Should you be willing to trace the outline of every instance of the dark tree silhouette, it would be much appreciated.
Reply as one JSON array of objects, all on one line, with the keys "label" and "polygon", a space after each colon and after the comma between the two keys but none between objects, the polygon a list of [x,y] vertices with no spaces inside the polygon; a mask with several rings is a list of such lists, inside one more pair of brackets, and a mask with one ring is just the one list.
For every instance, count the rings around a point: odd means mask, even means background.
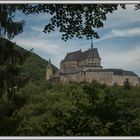
[{"label": "dark tree silhouette", "polygon": [[139,10],[140,8],[140,4],[136,4],[138,5],[135,5],[135,10]]},{"label": "dark tree silhouette", "polygon": [[[58,28],[60,33],[62,33],[62,39],[66,41],[67,40],[72,38],[75,37],[81,38],[85,36],[88,39],[95,38],[99,38],[99,36],[96,31],[96,29],[103,27],[103,21],[107,20],[106,19],[106,15],[109,13],[113,13],[113,11],[117,10],[117,9],[119,5],[118,4],[37,4],[33,5],[29,4],[26,4],[22,5],[0,5],[0,8],[1,14],[3,18],[0,19],[1,27],[0,35],[6,35],[10,38],[14,37],[14,36],[23,31],[24,20],[16,22],[14,20],[14,14],[18,11],[20,11],[27,15],[30,14],[36,14],[43,13],[51,15],[50,22],[49,20],[43,31],[46,33],[48,33],[52,31],[55,31],[57,27]],[[124,8],[126,7],[124,5],[120,5],[123,9]]]}]

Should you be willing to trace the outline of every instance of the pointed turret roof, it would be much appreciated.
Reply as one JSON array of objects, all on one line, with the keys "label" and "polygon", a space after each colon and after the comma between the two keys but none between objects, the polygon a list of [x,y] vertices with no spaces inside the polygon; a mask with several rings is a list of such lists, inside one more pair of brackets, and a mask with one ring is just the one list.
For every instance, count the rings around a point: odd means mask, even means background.
[{"label": "pointed turret roof", "polygon": [[51,59],[49,57],[48,66],[49,67],[51,67]]}]

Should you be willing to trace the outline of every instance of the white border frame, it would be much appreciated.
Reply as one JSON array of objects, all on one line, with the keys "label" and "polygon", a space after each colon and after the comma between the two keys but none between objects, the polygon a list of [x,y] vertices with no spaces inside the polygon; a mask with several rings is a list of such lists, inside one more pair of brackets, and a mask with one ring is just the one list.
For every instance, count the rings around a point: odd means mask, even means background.
[{"label": "white border frame", "polygon": [[70,0],[72,1],[66,0],[56,0],[58,1],[52,0],[43,0],[45,1],[41,0],[19,0],[21,1],[15,0],[0,0],[0,4],[17,4],[17,2],[22,4],[35,3],[40,3],[55,4],[89,4],[87,3],[94,4],[98,4],[96,3],[101,4],[134,4],[139,3],[140,5],[140,1],[138,0],[131,0],[133,1],[129,0],[118,0],[120,1],[114,0],[85,0],[87,1],[83,0]]},{"label": "white border frame", "polygon": [[[65,0],[56,0],[58,1],[50,0],[32,0],[19,0],[21,1],[15,0],[0,0],[0,4],[18,4],[16,3],[23,4],[27,4],[31,3],[34,4],[38,3],[53,4],[90,4],[88,3],[93,4],[140,4],[140,0],[118,0],[120,1],[114,0],[86,0],[88,1],[80,0],[73,0],[69,1]],[[74,139],[87,140],[85,139],[89,140],[93,139],[100,140],[121,140],[119,139],[126,140],[140,140],[140,136],[80,136],[62,136],[0,136],[0,139],[7,140],[13,139],[12,140],[18,139],[21,140],[25,139],[38,140],[42,140],[46,139],[53,140],[66,140],[66,139],[70,140]]]}]

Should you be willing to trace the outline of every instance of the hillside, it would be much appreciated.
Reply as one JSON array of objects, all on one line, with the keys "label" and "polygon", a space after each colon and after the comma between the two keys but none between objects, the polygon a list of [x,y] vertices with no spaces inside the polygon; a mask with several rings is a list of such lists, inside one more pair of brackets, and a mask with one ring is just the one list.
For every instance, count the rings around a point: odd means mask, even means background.
[{"label": "hillside", "polygon": [[[22,71],[23,73],[29,76],[30,76],[30,77],[33,81],[36,80],[34,81],[39,80],[43,80],[45,79],[46,69],[48,62],[47,60],[46,62],[46,60],[42,58],[38,55],[32,52],[31,52],[30,56],[26,59],[24,65],[21,67],[23,68]],[[16,45],[15,48],[16,49],[20,51],[28,51],[26,50],[25,49],[21,47]],[[53,64],[53,71],[56,72],[58,70]]]}]

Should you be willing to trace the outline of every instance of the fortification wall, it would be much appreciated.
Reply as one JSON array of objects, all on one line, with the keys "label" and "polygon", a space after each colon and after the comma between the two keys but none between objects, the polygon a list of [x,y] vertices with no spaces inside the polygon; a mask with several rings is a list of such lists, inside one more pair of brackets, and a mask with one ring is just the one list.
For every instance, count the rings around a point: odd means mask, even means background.
[{"label": "fortification wall", "polygon": [[67,82],[73,81],[77,82],[78,80],[78,74],[71,74],[67,75],[60,75],[60,81],[63,83],[69,83]]},{"label": "fortification wall", "polygon": [[103,84],[104,83],[108,85],[112,85],[113,73],[114,72],[98,72],[98,78],[99,76],[98,81],[98,82]]},{"label": "fortification wall", "polygon": [[108,85],[112,85],[116,83],[117,84],[121,86],[122,85],[124,85],[125,80],[128,79],[131,85],[139,85],[140,81],[139,83],[139,80],[137,76],[129,76],[125,75],[127,76],[119,75],[113,75],[113,72],[81,72],[74,74],[64,75],[60,76],[60,80],[63,82],[67,82],[71,81],[80,82],[84,81],[87,82],[93,82],[91,81],[96,80],[98,82],[103,84],[104,83]]},{"label": "fortification wall", "polygon": [[130,84],[136,86],[134,85],[139,85],[140,83],[139,78],[136,76],[124,76],[124,79],[129,79]]},{"label": "fortification wall", "polygon": [[124,76],[118,75],[114,75],[113,78],[113,84],[115,84],[115,83],[119,85],[123,85],[126,79],[128,79],[130,83],[130,84],[134,86],[139,84],[139,80],[137,76],[131,76],[127,75],[129,76],[125,75]]}]

